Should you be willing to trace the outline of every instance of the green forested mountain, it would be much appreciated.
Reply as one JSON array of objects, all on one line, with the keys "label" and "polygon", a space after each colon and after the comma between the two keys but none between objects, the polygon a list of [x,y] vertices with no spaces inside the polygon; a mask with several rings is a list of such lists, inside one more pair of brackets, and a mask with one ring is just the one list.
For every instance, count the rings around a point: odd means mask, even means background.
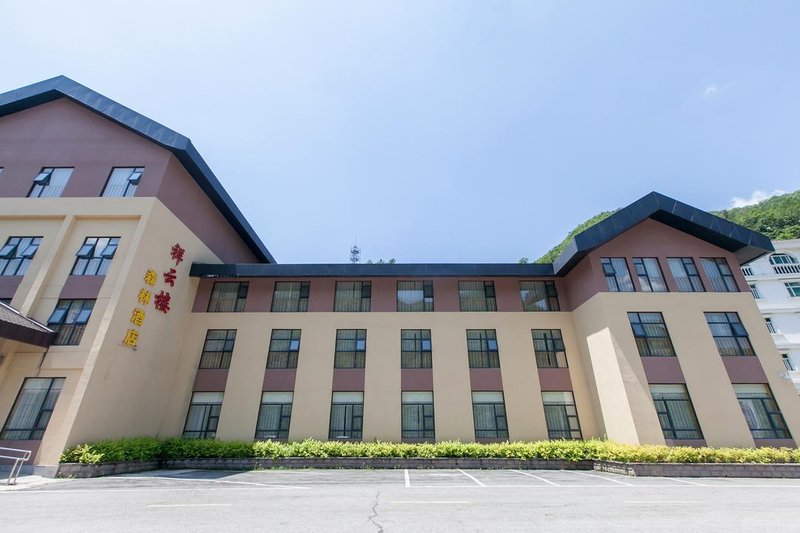
[{"label": "green forested mountain", "polygon": [[[772,197],[757,204],[749,206],[718,211],[712,211],[711,213],[753,230],[760,232],[774,240],[796,239],[800,238],[800,190],[795,192]],[[584,222],[571,231],[561,243],[551,249],[535,262],[550,263],[561,253],[574,236],[606,218],[618,210],[604,211]]]}]

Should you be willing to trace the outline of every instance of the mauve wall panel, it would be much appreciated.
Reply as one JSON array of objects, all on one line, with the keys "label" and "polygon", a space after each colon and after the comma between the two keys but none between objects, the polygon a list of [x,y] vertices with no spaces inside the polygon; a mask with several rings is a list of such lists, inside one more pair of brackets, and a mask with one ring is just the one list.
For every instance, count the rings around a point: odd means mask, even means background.
[{"label": "mauve wall panel", "polygon": [[60,298],[65,299],[93,299],[97,298],[106,276],[74,276],[70,275],[67,279],[61,291]]},{"label": "mauve wall panel", "polygon": [[24,276],[0,276],[0,298],[13,298]]},{"label": "mauve wall panel", "polygon": [[365,369],[333,369],[332,390],[336,392],[364,391],[365,375]]},{"label": "mauve wall panel", "polygon": [[677,357],[642,357],[641,360],[649,384],[681,384],[686,382],[683,374]]},{"label": "mauve wall panel", "polygon": [[433,391],[433,374],[432,369],[401,369],[401,389],[404,391]]},{"label": "mauve wall panel", "polygon": [[569,370],[568,368],[539,368],[538,373],[541,390],[544,391],[573,391]]},{"label": "mauve wall panel", "polygon": [[757,356],[723,356],[722,359],[731,382],[735,384],[757,384],[761,383],[766,384],[768,380]]},{"label": "mauve wall panel", "polygon": [[193,387],[193,391],[202,392],[224,392],[228,374],[228,369],[198,369]]},{"label": "mauve wall panel", "polygon": [[470,368],[470,376],[471,390],[476,391],[502,391],[503,389],[501,373],[500,368]]},{"label": "mauve wall panel", "polygon": [[286,391],[293,391],[296,377],[296,369],[267,369],[265,372],[262,390],[267,391],[283,392]]},{"label": "mauve wall panel", "polygon": [[[41,440],[0,440],[0,447],[27,450],[31,450],[31,456],[29,461],[25,463],[26,466],[33,464],[41,443]],[[0,459],[0,465],[14,464],[12,459]],[[0,474],[0,483],[5,483],[7,476],[7,472]]]}]

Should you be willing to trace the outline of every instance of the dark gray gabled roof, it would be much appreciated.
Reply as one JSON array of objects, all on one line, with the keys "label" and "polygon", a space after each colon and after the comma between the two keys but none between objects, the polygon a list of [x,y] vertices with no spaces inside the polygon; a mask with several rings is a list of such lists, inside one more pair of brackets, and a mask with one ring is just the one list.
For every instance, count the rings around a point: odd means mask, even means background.
[{"label": "dark gray gabled roof", "polygon": [[55,332],[42,324],[34,320],[24,316],[12,307],[0,302],[0,338],[12,340],[46,348],[50,346],[55,336]]},{"label": "dark gray gabled roof", "polygon": [[746,228],[656,192],[652,192],[643,197],[598,223],[575,236],[565,249],[556,259],[553,264],[555,274],[565,274],[587,254],[641,222],[650,218],[736,254],[740,264],[749,262],[774,249],[769,238],[762,234]]},{"label": "dark gray gabled roof", "polygon": [[486,264],[482,263],[446,264],[289,264],[278,265],[250,264],[192,264],[190,275],[194,277],[289,277],[293,278],[316,277],[469,277],[543,277],[564,276],[587,254],[648,218],[653,219],[736,254],[741,265],[773,250],[770,239],[763,235],[658,193],[652,192],[577,235],[553,263],[515,264]]},{"label": "dark gray gabled roof", "polygon": [[98,93],[64,76],[59,76],[24,87],[0,94],[0,117],[62,98],[66,98],[100,115],[172,152],[194,179],[260,261],[275,263],[274,259],[266,247],[244,217],[209,167],[188,138]]}]

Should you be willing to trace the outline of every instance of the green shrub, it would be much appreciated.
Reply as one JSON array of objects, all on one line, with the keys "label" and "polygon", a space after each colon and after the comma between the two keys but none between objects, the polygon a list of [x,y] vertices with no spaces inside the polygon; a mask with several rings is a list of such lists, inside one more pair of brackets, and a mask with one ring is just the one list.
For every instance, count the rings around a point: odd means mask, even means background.
[{"label": "green shrub", "polygon": [[262,458],[275,459],[288,457],[317,458],[339,457],[460,458],[558,459],[567,461],[600,460],[627,462],[708,463],[800,463],[800,451],[796,448],[702,448],[655,445],[630,445],[596,439],[581,441],[556,440],[552,441],[492,443],[488,444],[445,441],[434,443],[352,442],[308,440],[293,442],[267,441],[252,442],[173,438],[162,441],[148,437],[140,437],[81,444],[65,450],[61,457],[61,462],[76,462],[90,464],[121,461],[143,461],[156,459],[203,458]]}]

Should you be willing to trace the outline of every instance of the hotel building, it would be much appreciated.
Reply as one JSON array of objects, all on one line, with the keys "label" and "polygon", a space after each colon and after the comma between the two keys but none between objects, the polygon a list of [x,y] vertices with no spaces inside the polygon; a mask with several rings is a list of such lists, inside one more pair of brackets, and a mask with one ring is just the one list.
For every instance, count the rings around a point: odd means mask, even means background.
[{"label": "hotel building", "polygon": [[725,446],[794,445],[800,430],[800,398],[781,374],[786,370],[739,267],[773,250],[768,238],[657,193],[651,193],[577,236],[553,264],[277,264],[187,138],[67,78],[59,77],[0,95],[0,311],[0,446],[33,449],[35,465],[54,465],[65,446],[98,439],[139,436],[233,439],[333,439],[407,441],[487,441],[606,437],[620,442]]}]

